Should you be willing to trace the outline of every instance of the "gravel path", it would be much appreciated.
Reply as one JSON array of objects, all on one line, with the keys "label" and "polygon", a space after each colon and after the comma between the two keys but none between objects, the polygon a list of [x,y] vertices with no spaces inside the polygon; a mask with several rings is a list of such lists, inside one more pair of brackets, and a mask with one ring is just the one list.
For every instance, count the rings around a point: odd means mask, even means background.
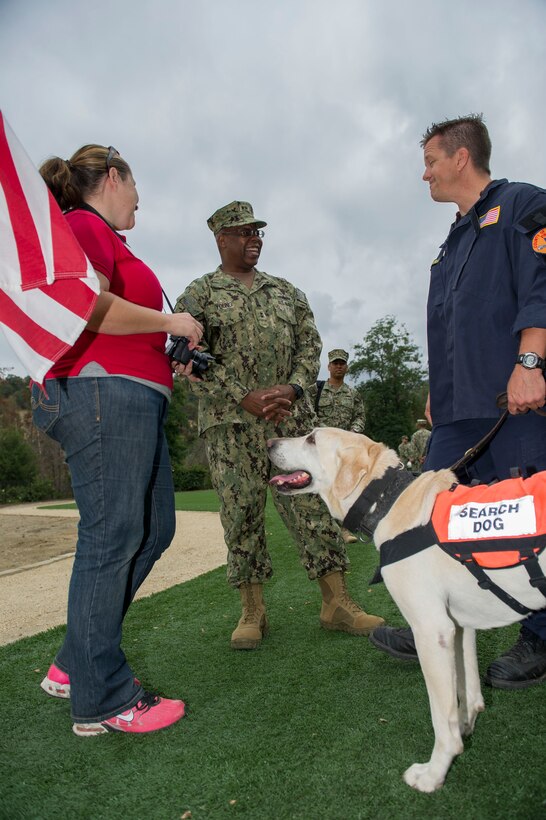
[{"label": "gravel path", "polygon": [[[66,622],[66,600],[75,544],[78,515],[77,510],[38,510],[35,504],[0,507],[0,645],[7,644]],[[219,514],[209,512],[177,512],[177,530],[172,544],[157,563],[137,594],[137,599],[158,592],[222,565],[226,560],[226,549]]]}]

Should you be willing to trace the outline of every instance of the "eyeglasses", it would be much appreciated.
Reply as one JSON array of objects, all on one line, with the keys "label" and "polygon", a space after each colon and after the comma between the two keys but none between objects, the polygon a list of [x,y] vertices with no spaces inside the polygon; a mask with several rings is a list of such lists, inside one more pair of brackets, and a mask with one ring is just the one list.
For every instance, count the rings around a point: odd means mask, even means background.
[{"label": "eyeglasses", "polygon": [[113,146],[109,146],[107,155],[106,160],[106,167],[108,173],[112,165],[112,161],[115,156],[119,155],[119,151]]},{"label": "eyeglasses", "polygon": [[247,238],[254,236],[261,238],[265,235],[263,230],[259,229],[247,228],[236,230],[224,230],[221,232],[227,235],[232,235]]}]

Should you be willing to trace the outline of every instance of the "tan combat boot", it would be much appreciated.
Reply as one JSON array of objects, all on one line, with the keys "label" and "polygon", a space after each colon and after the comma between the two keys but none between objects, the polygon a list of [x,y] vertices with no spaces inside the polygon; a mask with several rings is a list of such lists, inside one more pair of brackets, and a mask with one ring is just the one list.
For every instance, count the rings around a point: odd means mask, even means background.
[{"label": "tan combat boot", "polygon": [[353,635],[369,635],[375,628],[384,624],[384,619],[364,612],[350,597],[345,585],[345,574],[341,571],[335,571],[318,578],[323,600],[320,616],[320,623],[323,628],[331,630],[345,631]]},{"label": "tan combat boot", "polygon": [[231,648],[241,650],[256,649],[269,629],[263,599],[263,584],[244,583],[239,588],[242,606],[242,615],[231,637]]}]

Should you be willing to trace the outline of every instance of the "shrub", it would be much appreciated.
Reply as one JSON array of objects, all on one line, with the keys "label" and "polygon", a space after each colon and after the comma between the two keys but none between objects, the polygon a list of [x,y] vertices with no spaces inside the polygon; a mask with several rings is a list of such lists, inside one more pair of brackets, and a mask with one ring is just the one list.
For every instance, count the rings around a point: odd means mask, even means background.
[{"label": "shrub", "polygon": [[9,490],[15,487],[22,488],[34,482],[37,472],[37,466],[35,454],[20,431],[13,427],[0,431],[0,490]]},{"label": "shrub", "polygon": [[4,504],[25,503],[37,501],[50,500],[59,497],[50,481],[37,478],[24,485],[14,485],[7,487],[0,487],[0,504]]},{"label": "shrub", "polygon": [[173,470],[173,478],[175,491],[183,491],[209,489],[211,488],[210,474],[207,468],[199,466],[195,466],[191,468],[185,468],[177,466]]}]

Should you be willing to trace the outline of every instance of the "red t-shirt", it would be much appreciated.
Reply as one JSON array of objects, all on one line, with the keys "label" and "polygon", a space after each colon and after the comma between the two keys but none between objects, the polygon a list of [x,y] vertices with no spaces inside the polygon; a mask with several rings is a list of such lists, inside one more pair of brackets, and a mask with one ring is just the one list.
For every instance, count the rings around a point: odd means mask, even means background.
[{"label": "red t-shirt", "polygon": [[[155,382],[172,389],[172,372],[168,358],[165,354],[166,334],[162,332],[124,335],[113,335],[85,330],[74,345],[49,371],[45,378],[76,377],[87,363],[96,362],[110,374],[132,376]],[[163,300],[161,286],[153,271],[132,253],[126,244],[126,240],[111,230],[101,218],[87,210],[76,210],[66,214],[66,219],[94,269],[107,277],[110,283],[110,292],[130,302],[161,311]]]}]

